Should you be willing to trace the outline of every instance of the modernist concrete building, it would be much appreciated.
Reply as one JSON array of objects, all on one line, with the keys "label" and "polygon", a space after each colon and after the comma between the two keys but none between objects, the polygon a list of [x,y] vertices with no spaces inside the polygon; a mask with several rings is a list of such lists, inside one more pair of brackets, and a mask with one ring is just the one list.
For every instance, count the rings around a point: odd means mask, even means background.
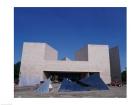
[{"label": "modernist concrete building", "polygon": [[22,56],[21,61],[20,75],[19,82],[19,86],[23,86],[34,85],[38,84],[45,79],[48,78],[46,74],[47,73],[51,72],[66,73],[85,73],[87,77],[90,73],[98,73],[101,75],[100,76],[106,84],[110,84],[112,80],[121,80],[120,75],[120,68],[119,53],[118,48],[112,48],[110,49],[108,45],[99,45],[89,44],[78,51],[76,52],[75,56],[75,60],[73,61],[67,58],[65,58],[62,60],[58,60],[58,52],[48,44],[46,43],[37,43],[25,42],[23,46]]}]

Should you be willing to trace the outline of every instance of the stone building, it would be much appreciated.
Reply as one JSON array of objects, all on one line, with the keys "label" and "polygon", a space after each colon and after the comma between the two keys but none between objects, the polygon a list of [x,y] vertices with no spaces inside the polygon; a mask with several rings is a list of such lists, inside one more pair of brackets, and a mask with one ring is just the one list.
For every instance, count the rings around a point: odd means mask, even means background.
[{"label": "stone building", "polygon": [[[82,78],[91,74],[98,73],[102,79],[106,84],[110,84],[112,80],[121,80],[120,73],[120,66],[119,51],[117,47],[113,48],[109,48],[109,46],[107,45],[101,45],[89,44],[82,48],[78,51],[75,54],[75,59],[74,61],[67,58],[65,58],[62,60],[58,60],[58,54],[57,50],[50,46],[49,44],[45,43],[40,43],[26,42],[23,44],[23,48],[21,62],[20,75],[19,82],[19,86],[23,86],[34,85],[38,84],[45,79],[49,78],[50,77],[49,73],[53,74],[53,73],[57,74],[61,77],[65,77],[66,76],[70,77],[70,74],[76,77],[78,77],[78,79]],[[65,76],[63,75],[61,74],[65,74]]]}]

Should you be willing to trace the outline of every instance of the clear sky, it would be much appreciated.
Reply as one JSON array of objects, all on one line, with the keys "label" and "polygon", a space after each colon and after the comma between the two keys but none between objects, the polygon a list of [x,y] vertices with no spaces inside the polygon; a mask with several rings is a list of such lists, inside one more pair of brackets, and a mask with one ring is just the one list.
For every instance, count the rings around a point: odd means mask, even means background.
[{"label": "clear sky", "polygon": [[66,56],[73,60],[75,51],[76,51],[82,47],[87,44],[107,44],[111,47],[118,46],[120,51],[121,69],[125,68],[126,66],[126,8],[73,8],[20,8],[16,7],[14,10],[14,61],[15,63],[21,60],[22,48],[23,42],[47,42],[59,52],[59,59],[60,59]]}]

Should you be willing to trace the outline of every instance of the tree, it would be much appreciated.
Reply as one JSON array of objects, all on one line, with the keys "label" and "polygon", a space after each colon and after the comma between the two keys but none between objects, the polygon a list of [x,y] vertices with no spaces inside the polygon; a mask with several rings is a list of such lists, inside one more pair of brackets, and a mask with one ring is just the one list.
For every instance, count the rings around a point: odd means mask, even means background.
[{"label": "tree", "polygon": [[15,64],[14,65],[14,81],[17,85],[19,80],[20,68],[21,62],[20,61]]},{"label": "tree", "polygon": [[125,69],[121,74],[122,82],[125,83],[127,82],[127,72],[126,67]]}]

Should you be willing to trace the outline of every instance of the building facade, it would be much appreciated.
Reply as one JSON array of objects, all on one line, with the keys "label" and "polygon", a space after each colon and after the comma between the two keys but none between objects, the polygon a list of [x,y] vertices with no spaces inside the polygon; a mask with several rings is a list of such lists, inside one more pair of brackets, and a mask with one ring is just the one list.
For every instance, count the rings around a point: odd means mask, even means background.
[{"label": "building facade", "polygon": [[75,54],[75,60],[73,61],[68,59],[64,60],[58,60],[58,54],[57,50],[56,50],[48,44],[46,43],[39,43],[25,42],[23,45],[23,49],[22,54],[20,71],[19,86],[26,86],[39,84],[40,82],[47,78],[44,72],[51,72],[79,73],[96,73],[98,72],[103,81],[107,84],[110,84],[112,80],[121,80],[120,75],[120,65],[119,52],[117,47],[115,48],[109,48],[109,46],[107,45],[99,45],[89,44],[82,48],[78,51]]}]

